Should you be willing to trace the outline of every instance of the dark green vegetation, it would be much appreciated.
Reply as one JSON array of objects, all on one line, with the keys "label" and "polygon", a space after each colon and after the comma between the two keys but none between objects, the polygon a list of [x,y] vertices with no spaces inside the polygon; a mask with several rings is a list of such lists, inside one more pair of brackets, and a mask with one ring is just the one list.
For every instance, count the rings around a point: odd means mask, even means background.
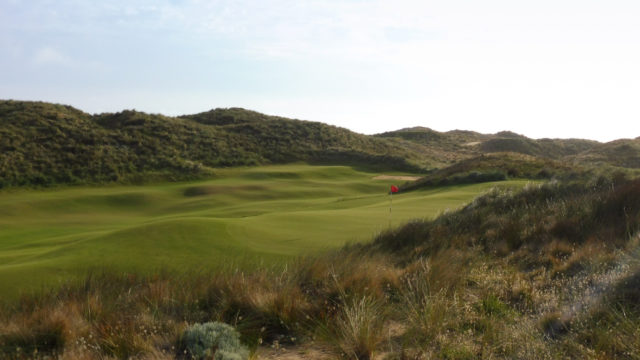
[{"label": "dark green vegetation", "polygon": [[355,359],[369,359],[376,355],[389,359],[415,358],[452,359],[496,358],[571,359],[637,359],[640,355],[639,308],[640,180],[597,178],[586,181],[532,185],[521,191],[496,190],[478,198],[461,209],[443,214],[434,220],[417,220],[378,235],[372,243],[355,245],[321,255],[302,258],[286,267],[274,266],[243,272],[231,269],[178,277],[168,274],[150,276],[106,274],[90,276],[83,283],[71,283],[55,290],[25,297],[19,303],[7,304],[0,313],[0,348],[7,357],[21,358],[23,354],[55,354],[64,359],[121,358],[180,358],[186,349],[182,337],[189,324],[218,321],[233,325],[242,335],[242,342],[263,355],[266,351],[259,344],[305,349],[306,356],[332,358],[341,355]]},{"label": "dark green vegetation", "polygon": [[0,102],[0,187],[31,186],[47,186],[58,184],[141,183],[170,180],[185,180],[207,178],[216,172],[212,168],[268,164],[280,164],[302,161],[314,164],[333,164],[415,172],[444,167],[460,160],[494,152],[512,152],[560,161],[574,165],[589,165],[640,168],[640,140],[622,140],[605,144],[584,140],[541,139],[536,141],[507,131],[491,135],[459,130],[442,133],[425,128],[413,128],[371,136],[361,135],[345,129],[314,122],[286,119],[237,108],[213,110],[199,114],[173,117],[127,110],[121,112],[91,115],[68,106],[47,103],[5,100]]},{"label": "dark green vegetation", "polygon": [[[590,177],[601,171],[586,168],[546,158],[537,157],[510,152],[511,153],[493,153],[474,157],[463,160],[444,168],[435,170],[416,181],[406,183],[400,189],[407,191],[422,188],[431,188],[456,184],[466,184],[505,180],[509,178],[521,178],[545,180],[554,179],[574,179]],[[615,173],[624,176],[623,171],[619,170]]]},{"label": "dark green vegetation", "polygon": [[68,106],[34,102],[0,101],[0,187],[17,186],[43,186],[55,184],[80,184],[114,182],[148,182],[153,179],[184,180],[211,176],[215,167],[222,167],[303,161],[330,164],[374,165],[388,169],[419,170],[417,154],[396,143],[354,133],[345,129],[319,123],[279,118],[240,109],[219,109],[191,116],[170,117],[127,110],[119,113],[90,115]]},{"label": "dark green vegetation", "polygon": [[[7,101],[0,104],[0,177],[4,188],[0,197],[0,359],[58,358],[63,359],[188,359],[195,353],[223,357],[214,329],[230,327],[220,324],[204,328],[194,324],[221,322],[235,327],[254,358],[272,358],[295,351],[303,358],[396,359],[640,359],[640,179],[632,180],[639,170],[640,139],[600,143],[581,140],[531,139],[509,132],[488,135],[465,131],[437,132],[424,128],[405,129],[372,137],[317,123],[272,117],[240,109],[219,109],[191,116],[169,117],[126,111],[116,114],[91,115],[60,105]],[[375,180],[376,175],[393,170],[425,171],[425,176],[393,196],[393,224],[388,216],[389,185],[397,180]],[[124,182],[102,187],[77,186],[35,190],[15,187]],[[40,291],[24,291],[34,284],[44,284]]]}]

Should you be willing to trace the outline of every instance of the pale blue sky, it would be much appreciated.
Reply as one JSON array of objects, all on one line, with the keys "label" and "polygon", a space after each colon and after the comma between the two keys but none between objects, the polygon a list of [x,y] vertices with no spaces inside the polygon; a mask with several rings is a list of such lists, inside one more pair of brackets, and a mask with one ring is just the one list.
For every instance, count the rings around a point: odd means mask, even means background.
[{"label": "pale blue sky", "polygon": [[0,98],[48,101],[69,104],[91,113],[129,109],[173,115],[201,112],[212,108],[238,106],[272,114],[330,123],[368,134],[412,126],[426,126],[439,130],[464,129],[488,132],[511,130],[532,137],[577,137],[601,140],[640,136],[640,8],[638,1],[595,0],[465,0],[416,1],[402,0],[297,1],[283,0],[158,0],[99,1],[63,0],[0,0]]}]

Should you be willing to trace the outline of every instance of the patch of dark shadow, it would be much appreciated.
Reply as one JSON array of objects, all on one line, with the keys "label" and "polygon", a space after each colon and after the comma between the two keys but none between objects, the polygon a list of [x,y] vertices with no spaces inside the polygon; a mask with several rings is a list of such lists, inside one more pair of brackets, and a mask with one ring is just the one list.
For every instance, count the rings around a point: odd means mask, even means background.
[{"label": "patch of dark shadow", "polygon": [[636,271],[636,272],[620,280],[614,287],[608,297],[608,302],[623,307],[628,311],[632,311],[637,314],[640,314],[640,271]]},{"label": "patch of dark shadow", "polygon": [[262,215],[268,212],[265,211],[240,211],[236,212],[225,213],[223,218],[242,218],[258,216]]},{"label": "patch of dark shadow", "polygon": [[258,191],[264,191],[267,189],[263,186],[254,185],[236,186],[230,186],[208,185],[202,185],[200,186],[192,186],[185,189],[183,193],[184,196],[189,197],[204,196],[220,194],[238,192],[245,191],[249,192]]},{"label": "patch of dark shadow", "polygon": [[568,333],[570,329],[570,318],[557,312],[554,312],[543,315],[539,324],[545,336],[550,339],[557,339],[562,336]]},{"label": "patch of dark shadow", "polygon": [[341,197],[334,201],[336,202],[340,202],[353,201],[363,199],[368,197],[365,196],[359,196],[355,197]]},{"label": "patch of dark shadow", "polygon": [[225,188],[220,186],[193,186],[185,189],[183,195],[189,197],[202,196],[215,194],[222,193]]}]

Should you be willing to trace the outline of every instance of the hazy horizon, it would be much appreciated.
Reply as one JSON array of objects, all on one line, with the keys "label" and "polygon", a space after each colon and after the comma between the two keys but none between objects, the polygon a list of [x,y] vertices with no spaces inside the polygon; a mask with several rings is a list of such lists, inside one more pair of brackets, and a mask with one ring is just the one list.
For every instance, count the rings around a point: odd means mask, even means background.
[{"label": "hazy horizon", "polygon": [[173,116],[196,113],[219,107],[240,107],[268,114],[334,124],[366,135],[421,125],[441,132],[456,129],[490,133],[508,130],[532,138],[578,138],[605,141],[640,136],[637,127],[640,109],[635,103],[640,96],[640,36],[640,4],[630,1],[599,2],[570,0],[527,3],[508,1],[444,1],[336,0],[300,2],[285,0],[255,1],[150,0],[91,2],[77,0],[47,1],[4,0],[0,5],[0,98],[64,103],[90,113],[113,112],[130,109]]}]

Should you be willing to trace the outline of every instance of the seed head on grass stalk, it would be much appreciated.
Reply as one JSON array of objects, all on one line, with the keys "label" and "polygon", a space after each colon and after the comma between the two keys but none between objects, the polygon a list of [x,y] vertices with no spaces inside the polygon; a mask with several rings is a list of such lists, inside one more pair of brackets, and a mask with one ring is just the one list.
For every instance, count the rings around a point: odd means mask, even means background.
[{"label": "seed head on grass stalk", "polygon": [[319,326],[321,335],[331,346],[351,359],[365,360],[372,359],[377,346],[384,340],[384,334],[382,330],[385,320],[383,308],[380,302],[371,296],[367,295],[354,295],[348,296],[340,284],[334,272],[332,272],[332,277],[339,292],[338,306],[339,310],[334,317],[327,319],[326,323]]}]

